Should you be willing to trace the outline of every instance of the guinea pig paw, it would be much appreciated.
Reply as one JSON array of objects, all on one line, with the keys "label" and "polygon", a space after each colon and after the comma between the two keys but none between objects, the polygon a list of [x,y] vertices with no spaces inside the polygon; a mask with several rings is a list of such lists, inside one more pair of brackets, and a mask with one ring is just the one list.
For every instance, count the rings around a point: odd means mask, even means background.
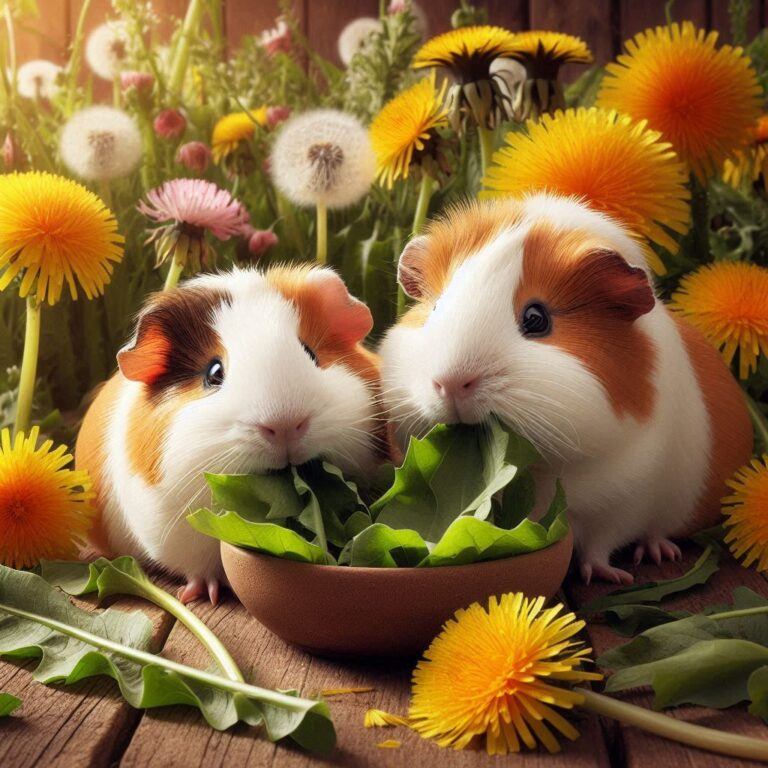
[{"label": "guinea pig paw", "polygon": [[634,555],[634,561],[636,565],[642,561],[646,554],[659,566],[663,560],[678,561],[682,560],[682,554],[680,549],[675,543],[668,539],[653,537],[637,544]]},{"label": "guinea pig paw", "polygon": [[201,578],[197,576],[188,581],[186,585],[179,590],[178,595],[178,599],[184,604],[191,602],[204,597],[208,594],[206,582]]},{"label": "guinea pig paw", "polygon": [[615,583],[622,586],[627,585],[631,585],[634,581],[633,575],[626,571],[612,566],[606,562],[598,562],[582,561],[580,565],[580,572],[585,584],[589,585],[593,579]]},{"label": "guinea pig paw", "polygon": [[213,606],[217,606],[219,602],[220,596],[220,582],[216,579],[210,579],[207,583],[207,590],[210,601]]}]

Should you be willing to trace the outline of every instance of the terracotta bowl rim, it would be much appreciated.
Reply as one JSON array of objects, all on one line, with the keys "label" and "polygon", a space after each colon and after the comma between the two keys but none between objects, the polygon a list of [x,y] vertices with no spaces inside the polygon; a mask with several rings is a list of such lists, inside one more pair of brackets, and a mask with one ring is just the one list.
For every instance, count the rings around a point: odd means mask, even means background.
[{"label": "terracotta bowl rim", "polygon": [[[543,553],[554,547],[561,545],[572,548],[572,529],[565,536],[544,548],[534,551],[506,557],[466,564],[437,566],[420,568],[416,566],[394,567],[346,566],[310,563],[274,556],[222,541],[221,548],[230,548],[245,555],[261,560],[275,561],[286,565],[321,570],[327,573],[345,573],[372,576],[384,576],[389,575],[395,578],[403,578],[415,572],[426,574],[434,572],[456,572],[472,570],[484,566],[497,565],[509,561],[518,561],[527,557],[534,557]],[[347,575],[339,578],[349,578]]]}]

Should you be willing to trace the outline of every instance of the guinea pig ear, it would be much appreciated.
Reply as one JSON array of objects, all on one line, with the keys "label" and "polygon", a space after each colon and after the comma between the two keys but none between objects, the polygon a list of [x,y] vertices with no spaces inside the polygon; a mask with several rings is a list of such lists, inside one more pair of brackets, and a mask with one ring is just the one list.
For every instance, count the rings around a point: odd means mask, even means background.
[{"label": "guinea pig ear", "polygon": [[328,333],[335,340],[345,345],[353,345],[359,343],[369,334],[373,327],[373,317],[367,305],[352,296],[341,278],[332,269],[313,269],[309,278],[311,289],[322,313],[325,323],[330,325]]},{"label": "guinea pig ear", "polygon": [[134,339],[118,353],[117,358],[119,369],[125,378],[149,385],[153,384],[168,371],[168,363],[171,345],[167,338],[153,316],[152,311],[147,311],[140,317]]},{"label": "guinea pig ear", "polygon": [[424,276],[423,272],[427,252],[428,238],[424,236],[417,236],[409,241],[399,258],[397,278],[400,285],[408,296],[417,300],[423,297]]},{"label": "guinea pig ear", "polygon": [[590,253],[588,270],[590,282],[596,295],[597,302],[607,310],[625,320],[631,322],[652,310],[655,305],[655,295],[647,274],[642,268],[632,266],[618,253],[609,249],[599,249]]}]

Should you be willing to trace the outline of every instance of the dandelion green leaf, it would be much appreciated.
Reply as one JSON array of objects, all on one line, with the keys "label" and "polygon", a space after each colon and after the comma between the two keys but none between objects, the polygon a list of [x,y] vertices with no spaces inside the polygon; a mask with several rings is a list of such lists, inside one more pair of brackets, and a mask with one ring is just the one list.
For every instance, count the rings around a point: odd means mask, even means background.
[{"label": "dandelion green leaf", "polygon": [[21,700],[11,694],[0,692],[0,718],[7,717],[20,707],[22,704]]}]

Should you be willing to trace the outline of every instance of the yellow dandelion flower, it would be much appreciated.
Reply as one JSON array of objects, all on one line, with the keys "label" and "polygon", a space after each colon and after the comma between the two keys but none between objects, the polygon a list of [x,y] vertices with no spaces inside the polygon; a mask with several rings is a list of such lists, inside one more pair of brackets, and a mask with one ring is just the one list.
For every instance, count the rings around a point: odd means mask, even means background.
[{"label": "yellow dandelion flower", "polygon": [[[584,199],[591,207],[620,221],[637,237],[648,239],[675,253],[678,245],[667,230],[682,234],[688,230],[690,222],[689,193],[686,184],[687,177],[684,167],[666,142],[661,142],[659,133],[648,129],[644,121],[636,122],[613,111],[579,108],[542,116],[540,122],[527,122],[527,133],[513,132],[506,135],[506,145],[496,152],[484,179],[484,196],[517,196],[546,191]],[[645,248],[649,264],[658,273],[664,273],[663,263],[650,248]]]},{"label": "yellow dandelion flower", "polygon": [[377,709],[368,709],[364,716],[364,728],[385,727],[393,727],[402,726],[407,727],[409,723],[407,718],[389,713],[385,711]]},{"label": "yellow dandelion flower", "polygon": [[484,737],[488,754],[503,754],[520,751],[522,744],[535,749],[538,740],[552,753],[560,748],[551,727],[569,739],[576,739],[579,733],[554,707],[569,709],[584,702],[583,694],[569,688],[572,683],[601,679],[601,675],[579,668],[590,651],[572,638],[585,626],[571,613],[562,614],[562,604],[544,610],[544,597],[529,599],[518,592],[490,598],[487,610],[478,603],[456,613],[434,640],[414,671],[412,697],[409,715],[411,726],[425,738],[435,739],[441,746],[463,749],[476,737]]},{"label": "yellow dandelion flower", "polygon": [[768,571],[768,456],[764,455],[761,460],[756,458],[748,465],[741,468],[727,484],[734,491],[723,500],[723,513],[726,517],[725,526],[726,530],[725,541],[736,559],[743,559],[743,566],[748,567],[754,563],[759,571],[764,572]]},{"label": "yellow dandelion flower", "polygon": [[508,56],[514,52],[515,34],[503,28],[494,26],[472,26],[455,29],[432,38],[423,45],[415,55],[412,64],[413,68],[434,67],[445,67],[449,69],[464,82],[487,78],[491,61],[496,58]]},{"label": "yellow dandelion flower", "polygon": [[53,304],[60,299],[65,281],[73,299],[77,298],[78,284],[88,299],[101,294],[111,278],[113,265],[122,259],[124,238],[117,233],[117,223],[112,212],[103,205],[101,199],[76,182],[50,173],[30,172],[0,175],[0,290],[4,289],[20,274],[22,278],[19,291],[21,298],[35,292],[38,299]]},{"label": "yellow dandelion flower", "polygon": [[682,278],[678,289],[672,296],[670,306],[700,330],[709,341],[721,351],[726,363],[730,366],[738,350],[739,354],[739,375],[743,379],[756,370],[759,353],[768,354],[768,269],[746,262],[727,262],[723,261],[705,266]]},{"label": "yellow dandelion flower", "polygon": [[389,189],[398,178],[407,179],[411,165],[418,163],[421,157],[429,152],[429,145],[435,134],[435,129],[448,123],[444,100],[447,81],[443,81],[441,89],[436,88],[434,72],[430,77],[421,80],[388,102],[374,119],[370,127],[370,137],[376,155],[377,179]]},{"label": "yellow dandelion flower", "polygon": [[235,151],[241,142],[252,138],[257,125],[263,127],[267,126],[267,107],[263,106],[253,110],[228,114],[219,119],[213,129],[211,145],[213,160],[217,163]]},{"label": "yellow dandelion flower", "polygon": [[757,182],[762,174],[765,189],[768,193],[768,115],[761,115],[753,129],[753,141],[746,149],[737,151],[732,159],[725,161],[723,168],[723,180],[738,189],[746,179],[749,183]]},{"label": "yellow dandelion flower", "polygon": [[506,55],[521,62],[526,68],[529,77],[555,79],[562,64],[569,63],[590,63],[594,59],[586,43],[578,37],[558,32],[532,30],[514,34],[514,49]]},{"label": "yellow dandelion flower", "polygon": [[13,440],[7,428],[0,433],[0,562],[14,568],[35,566],[41,559],[71,559],[77,556],[77,545],[83,542],[92,522],[94,510],[90,503],[94,495],[88,473],[65,468],[73,460],[63,445],[53,449],[53,441],[47,441],[36,448],[40,430],[35,426],[27,436],[19,432]]},{"label": "yellow dandelion flower", "polygon": [[618,57],[617,62],[608,64],[597,102],[599,106],[616,109],[637,119],[647,119],[650,127],[661,132],[701,181],[718,172],[727,158],[750,141],[752,127],[758,115],[761,89],[750,61],[741,49],[729,46],[715,47],[718,33],[697,29],[690,21],[643,31],[626,43],[627,53]]}]

